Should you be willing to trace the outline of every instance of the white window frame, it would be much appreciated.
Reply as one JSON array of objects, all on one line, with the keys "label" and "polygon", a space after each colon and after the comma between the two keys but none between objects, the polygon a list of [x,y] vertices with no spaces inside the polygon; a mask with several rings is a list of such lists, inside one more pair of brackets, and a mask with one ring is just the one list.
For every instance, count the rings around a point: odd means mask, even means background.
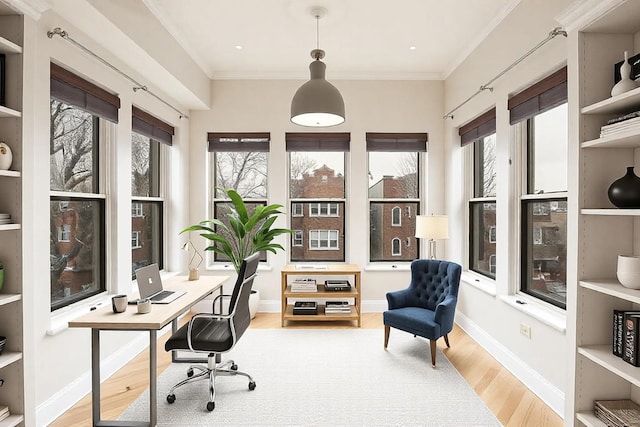
[{"label": "white window frame", "polygon": [[140,231],[132,231],[131,233],[132,245],[132,249],[137,249],[142,248],[142,246],[140,242]]},{"label": "white window frame", "polygon": [[304,204],[299,202],[292,202],[292,211],[291,215],[294,217],[300,217],[304,216]]},{"label": "white window frame", "polygon": [[58,241],[61,242],[68,242],[70,241],[71,233],[71,228],[70,224],[61,224],[63,225],[58,227]]},{"label": "white window frame", "polygon": [[292,245],[298,247],[302,247],[304,244],[303,239],[304,235],[303,230],[294,230],[293,233],[293,241]]},{"label": "white window frame", "polygon": [[[315,203],[309,203],[309,217],[339,217],[339,212],[338,203],[332,202],[319,202]],[[326,213],[323,213],[323,210],[326,210]]]},{"label": "white window frame", "polygon": [[391,210],[391,226],[394,227],[401,227],[402,225],[402,209],[398,206],[394,206]]},{"label": "white window frame", "polygon": [[138,202],[133,202],[131,211],[132,211],[131,215],[133,218],[142,217],[143,217],[143,212],[142,203]]},{"label": "white window frame", "polygon": [[[401,256],[402,254],[401,239],[400,239],[396,237],[391,240],[391,255],[394,256]],[[396,248],[396,242],[397,244],[397,251]]]},{"label": "white window frame", "polygon": [[[309,250],[316,250],[320,251],[325,250],[340,250],[339,243],[339,230],[309,230]],[[324,232],[327,232],[327,239],[321,239],[319,234]],[[321,242],[326,240],[327,247],[321,247]],[[331,241],[335,241],[335,246],[331,246]],[[316,246],[314,248],[314,242],[316,242]],[[335,235],[335,239],[331,237]]]}]

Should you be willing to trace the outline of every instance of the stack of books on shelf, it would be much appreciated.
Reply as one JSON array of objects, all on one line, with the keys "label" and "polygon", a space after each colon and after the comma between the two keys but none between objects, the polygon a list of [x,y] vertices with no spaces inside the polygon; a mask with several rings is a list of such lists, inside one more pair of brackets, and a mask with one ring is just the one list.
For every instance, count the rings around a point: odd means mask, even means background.
[{"label": "stack of books on shelf", "polygon": [[325,314],[351,314],[351,309],[348,301],[344,301],[327,301],[325,304]]},{"label": "stack of books on shelf", "polygon": [[622,400],[594,401],[596,417],[606,424],[607,426],[622,427],[636,427],[640,426],[640,406],[628,399]]},{"label": "stack of books on shelf", "polygon": [[0,421],[1,421],[10,416],[10,412],[8,406],[4,405],[0,405]]},{"label": "stack of books on shelf", "polygon": [[337,292],[348,291],[352,288],[348,280],[326,280],[325,283],[325,287],[326,291],[332,291]]},{"label": "stack of books on shelf", "polygon": [[291,292],[317,292],[317,287],[315,279],[295,279],[291,284]]},{"label": "stack of books on shelf", "polygon": [[7,213],[0,213],[0,225],[5,224],[12,224],[13,222],[11,218],[11,215]]},{"label": "stack of books on shelf", "polygon": [[608,120],[607,124],[601,127],[601,131],[600,136],[601,138],[610,136],[635,130],[640,130],[640,110],[635,112],[631,113]]},{"label": "stack of books on shelf", "polygon": [[317,302],[313,301],[298,301],[294,303],[293,312],[294,315],[315,315],[318,313]]},{"label": "stack of books on shelf", "polygon": [[612,353],[616,356],[620,357],[626,362],[634,366],[640,366],[640,311],[618,310],[613,310],[613,328]]}]

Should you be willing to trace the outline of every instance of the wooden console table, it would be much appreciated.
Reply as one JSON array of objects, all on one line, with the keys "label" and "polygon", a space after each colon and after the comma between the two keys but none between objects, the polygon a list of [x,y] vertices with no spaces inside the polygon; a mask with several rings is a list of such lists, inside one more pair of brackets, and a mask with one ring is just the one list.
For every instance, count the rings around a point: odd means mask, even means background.
[{"label": "wooden console table", "polygon": [[[316,268],[308,267],[300,268],[293,264],[283,266],[281,273],[282,296],[281,309],[281,325],[285,327],[285,321],[336,321],[349,320],[357,322],[357,326],[361,327],[361,272],[359,266],[354,264],[329,264],[324,268]],[[288,277],[297,275],[314,276],[353,276],[354,278],[351,289],[347,291],[327,291],[323,283],[317,283],[317,292],[291,292],[291,286],[288,282]],[[288,304],[289,299],[311,299],[353,299],[354,303],[350,308],[350,313],[338,314],[325,314],[324,305],[318,305],[318,314],[293,315],[293,305]]]}]

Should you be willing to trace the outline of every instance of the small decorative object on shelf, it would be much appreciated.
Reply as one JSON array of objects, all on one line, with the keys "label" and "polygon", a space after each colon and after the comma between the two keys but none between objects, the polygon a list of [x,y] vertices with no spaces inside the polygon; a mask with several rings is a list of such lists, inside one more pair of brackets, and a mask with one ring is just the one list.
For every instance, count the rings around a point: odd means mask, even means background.
[{"label": "small decorative object on shelf", "polygon": [[627,399],[620,400],[610,400],[606,401],[602,400],[596,400],[594,403],[596,417],[606,424],[608,426],[637,426],[640,422],[640,406],[631,400]]},{"label": "small decorative object on shelf", "polygon": [[608,190],[608,196],[610,201],[618,208],[640,208],[640,178],[634,172],[634,167],[627,167],[627,173],[622,177],[611,184]]},{"label": "small decorative object on shelf", "polygon": [[625,287],[632,289],[640,289],[640,256],[632,255],[619,255],[617,263],[617,277],[620,283]]},{"label": "small decorative object on shelf", "polygon": [[298,301],[294,303],[293,314],[298,315],[314,315],[318,314],[318,309],[316,301]]},{"label": "small decorative object on shelf", "polygon": [[12,152],[9,146],[3,141],[0,144],[0,170],[8,170],[10,167],[13,159]]},{"label": "small decorative object on shelf", "polygon": [[0,261],[0,291],[1,291],[3,286],[4,280],[4,270],[3,265]]},{"label": "small decorative object on shelf", "polygon": [[639,334],[638,334],[640,323],[640,316],[636,314],[628,312],[625,312],[623,316],[623,350],[622,359],[626,362],[634,366],[640,366],[640,360],[638,356],[639,346]]},{"label": "small decorative object on shelf", "polygon": [[621,80],[613,86],[611,92],[611,96],[616,96],[631,90],[635,89],[637,86],[634,80],[630,78],[631,71],[631,67],[628,61],[628,51],[624,51],[624,60],[620,68],[620,72]]},{"label": "small decorative object on shelf", "polygon": [[2,336],[0,336],[0,355],[1,355],[4,349],[7,339],[6,337]]}]

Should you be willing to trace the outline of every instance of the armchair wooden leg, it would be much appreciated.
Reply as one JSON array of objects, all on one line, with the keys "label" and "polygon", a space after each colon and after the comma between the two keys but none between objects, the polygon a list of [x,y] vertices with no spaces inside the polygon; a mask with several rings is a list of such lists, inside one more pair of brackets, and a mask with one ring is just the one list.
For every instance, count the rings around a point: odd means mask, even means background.
[{"label": "armchair wooden leg", "polygon": [[390,326],[385,325],[384,334],[384,348],[386,351],[388,344],[390,332]]},{"label": "armchair wooden leg", "polygon": [[436,340],[430,340],[430,346],[431,354],[432,366],[434,369],[436,365],[435,360],[436,362]]},{"label": "armchair wooden leg", "polygon": [[444,338],[445,342],[447,347],[450,348],[449,340],[448,339],[448,335],[446,334],[445,333]]}]

